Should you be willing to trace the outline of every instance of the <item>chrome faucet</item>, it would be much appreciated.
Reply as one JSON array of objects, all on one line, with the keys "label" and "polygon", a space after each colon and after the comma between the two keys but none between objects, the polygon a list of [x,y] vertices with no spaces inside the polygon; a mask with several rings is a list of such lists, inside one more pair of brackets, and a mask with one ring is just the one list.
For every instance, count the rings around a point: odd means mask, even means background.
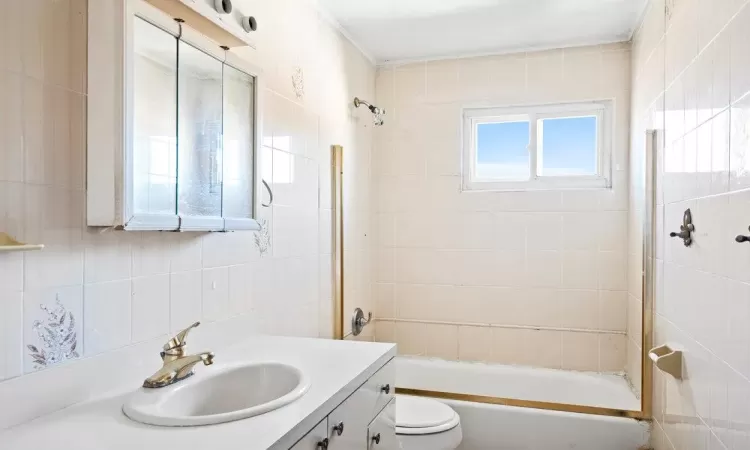
[{"label": "chrome faucet", "polygon": [[162,368],[144,381],[143,387],[148,388],[158,388],[167,386],[173,384],[193,375],[193,369],[195,365],[201,362],[207,366],[213,363],[214,354],[211,352],[205,352],[194,355],[185,356],[186,337],[191,330],[201,324],[197,322],[179,333],[165,344],[160,355],[163,361]]}]

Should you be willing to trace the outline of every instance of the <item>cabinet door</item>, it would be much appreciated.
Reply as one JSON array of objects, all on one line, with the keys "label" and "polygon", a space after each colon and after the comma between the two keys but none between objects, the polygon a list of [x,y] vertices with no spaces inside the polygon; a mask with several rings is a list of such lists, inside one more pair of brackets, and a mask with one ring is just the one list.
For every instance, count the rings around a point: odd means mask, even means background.
[{"label": "cabinet door", "polygon": [[223,75],[224,103],[223,146],[223,181],[222,214],[224,218],[241,219],[252,219],[254,215],[255,197],[254,187],[255,178],[254,143],[255,87],[255,78],[230,66],[225,66]]},{"label": "cabinet door", "polygon": [[393,399],[373,421],[368,428],[368,450],[397,450],[400,448],[396,434],[395,425],[395,399]]},{"label": "cabinet door", "polygon": [[394,396],[395,372],[395,367],[393,363],[389,362],[369,379],[337,408],[329,416],[329,437],[332,450],[363,450],[368,448],[367,427]]},{"label": "cabinet door", "polygon": [[132,171],[133,211],[135,215],[154,215],[173,216],[176,225],[177,159],[177,94],[177,41],[175,37],[145,20],[136,17],[133,22],[133,88],[132,157],[133,167]]},{"label": "cabinet door", "polygon": [[323,419],[318,425],[294,445],[290,450],[326,450],[328,447],[327,433],[328,433],[327,419]]},{"label": "cabinet door", "polygon": [[372,412],[372,404],[368,401],[371,396],[366,390],[361,388],[356,391],[345,401],[329,415],[328,431],[330,440],[329,450],[363,450],[367,449],[367,428],[373,417]]},{"label": "cabinet door", "polygon": [[223,110],[223,63],[214,57],[187,43],[179,41],[178,76],[178,162],[178,213],[186,219],[191,219],[195,217],[214,218],[218,229],[223,229],[222,212],[223,141],[222,136]]}]

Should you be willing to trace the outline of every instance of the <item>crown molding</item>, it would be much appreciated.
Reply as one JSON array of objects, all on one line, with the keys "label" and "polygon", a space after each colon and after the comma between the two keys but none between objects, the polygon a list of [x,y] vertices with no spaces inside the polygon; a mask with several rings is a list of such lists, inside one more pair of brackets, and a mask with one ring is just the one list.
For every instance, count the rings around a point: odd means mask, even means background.
[{"label": "crown molding", "polygon": [[376,59],[371,52],[358,43],[353,37],[330,12],[318,1],[313,1],[314,5],[318,12],[320,17],[328,24],[351,43],[373,66],[377,66],[378,64]]},{"label": "crown molding", "polygon": [[459,59],[509,55],[523,55],[531,53],[554,50],[562,50],[581,47],[616,44],[625,44],[630,42],[630,39],[613,39],[611,40],[600,40],[582,41],[563,46],[547,45],[549,46],[531,46],[503,49],[503,50],[480,52],[465,52],[425,57],[406,58],[380,61],[376,62],[378,67],[393,67],[410,64]]}]

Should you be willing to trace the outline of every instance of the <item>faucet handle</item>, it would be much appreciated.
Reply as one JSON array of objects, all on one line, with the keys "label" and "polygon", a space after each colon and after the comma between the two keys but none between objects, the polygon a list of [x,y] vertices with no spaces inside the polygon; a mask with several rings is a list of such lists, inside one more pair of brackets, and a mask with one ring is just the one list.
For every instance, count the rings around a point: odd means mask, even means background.
[{"label": "faucet handle", "polygon": [[165,344],[163,348],[166,351],[168,351],[181,347],[186,344],[185,340],[190,331],[200,325],[200,322],[196,322],[184,330],[183,330],[178,333]]}]

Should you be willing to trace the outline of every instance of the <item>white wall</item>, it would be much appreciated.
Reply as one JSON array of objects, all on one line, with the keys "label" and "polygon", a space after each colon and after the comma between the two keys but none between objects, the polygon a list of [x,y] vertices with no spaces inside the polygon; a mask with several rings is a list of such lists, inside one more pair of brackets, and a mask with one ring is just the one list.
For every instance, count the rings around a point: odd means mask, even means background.
[{"label": "white wall", "polygon": [[[346,178],[345,233],[347,237],[346,282],[350,297],[369,310],[369,174],[371,123],[368,116],[350,107],[352,97],[374,98],[374,69],[369,60],[319,16],[313,0],[285,0],[266,2],[235,1],[237,7],[251,8],[260,25],[253,37],[258,49],[241,49],[242,55],[263,69],[266,79],[263,158],[272,158],[272,174],[264,173],[275,192],[274,208],[263,209],[263,218],[268,221],[272,240],[269,253],[261,257],[251,232],[221,234],[112,232],[85,228],[86,0],[32,0],[24,2],[0,1],[0,209],[0,229],[22,240],[47,245],[41,252],[0,254],[0,381],[0,396],[34,391],[35,406],[0,414],[0,428],[25,420],[43,410],[64,406],[90,396],[96,389],[86,384],[86,377],[62,376],[80,371],[89,374],[101,369],[110,354],[125,366],[148,353],[150,365],[141,369],[144,374],[158,367],[158,350],[170,333],[200,319],[204,332],[218,336],[238,322],[244,324],[241,335],[257,332],[306,336],[328,336],[332,333],[330,144],[344,145]],[[43,346],[31,327],[45,316],[40,304],[54,306],[56,295],[75,319],[78,360],[37,373],[27,345]],[[297,99],[291,82],[295,67],[304,69],[305,97]],[[286,183],[294,167],[294,182]]]},{"label": "white wall", "polygon": [[[581,370],[623,372],[625,367],[627,290],[627,176],[630,103],[630,47],[629,43],[497,56],[428,62],[378,68],[376,84],[377,105],[388,109],[386,124],[376,131],[373,158],[373,178],[377,200],[372,209],[375,231],[373,297],[378,318],[376,340],[396,341],[402,354]],[[498,192],[461,192],[461,107],[469,105],[496,106],[569,102],[601,99],[614,99],[613,190]]]},{"label": "white wall", "polygon": [[[655,346],[666,343],[684,350],[684,379],[679,381],[654,369],[654,448],[658,450],[707,449],[750,449],[750,246],[734,242],[735,235],[746,234],[750,219],[750,185],[747,158],[750,153],[750,6],[745,0],[687,0],[673,1],[653,0],[633,43],[633,170],[635,179],[642,178],[644,134],[647,129],[660,129],[665,143],[658,149],[656,241]],[[685,248],[680,240],[668,238],[668,232],[677,230],[685,209],[691,208],[696,229],[693,246]]]}]

